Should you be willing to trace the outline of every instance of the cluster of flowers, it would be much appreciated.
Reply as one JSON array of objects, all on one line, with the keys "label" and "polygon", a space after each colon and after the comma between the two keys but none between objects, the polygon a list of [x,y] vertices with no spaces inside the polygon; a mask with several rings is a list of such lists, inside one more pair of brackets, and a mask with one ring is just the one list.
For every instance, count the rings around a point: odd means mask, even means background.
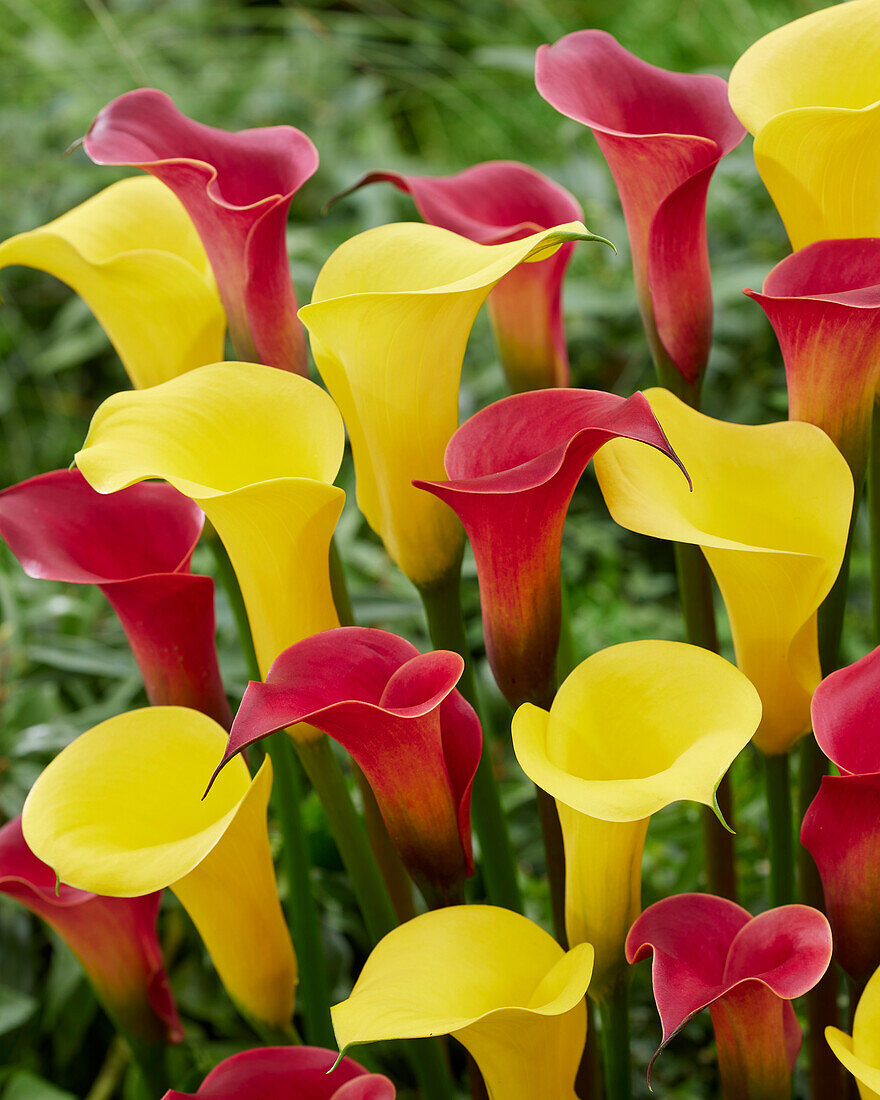
[{"label": "cluster of flowers", "polygon": [[[595,242],[572,195],[524,164],[489,162],[444,179],[372,172],[355,187],[385,180],[411,196],[425,223],[385,225],[347,240],[323,265],[310,304],[297,311],[284,239],[289,200],[318,166],[312,141],[291,126],[227,133],[189,120],[158,90],[131,91],[102,109],[83,142],[93,162],[142,168],[51,223],[0,244],[0,265],[25,264],[61,277],[86,300],[116,348],[134,387],[101,404],[73,468],[46,473],[0,492],[0,533],[29,576],[100,586],[120,618],[144,679],[150,707],[116,716],[78,737],[39,777],[19,818],[0,829],[0,889],[35,911],[70,944],[159,1096],[162,1049],[183,1035],[155,931],[162,889],[170,888],[190,915],[232,1000],[263,1035],[290,1040],[298,980],[307,1046],[268,1045],[224,1061],[197,1090],[202,1098],[391,1100],[393,1083],[323,1048],[452,1034],[467,1048],[492,1100],[571,1099],[586,1045],[588,994],[600,1016],[608,1097],[629,1095],[626,1006],[629,965],[650,954],[664,1046],[695,1013],[710,1008],[725,1098],[786,1098],[802,1035],[790,1002],[818,984],[833,956],[862,990],[851,1037],[831,1027],[827,1041],[868,1098],[880,1095],[880,874],[880,742],[876,720],[880,649],[821,680],[819,608],[827,674],[839,644],[849,535],[868,460],[874,395],[880,378],[880,255],[874,55],[880,46],[880,0],[855,0],[800,19],[756,42],[724,80],[665,72],[638,60],[601,31],[580,31],[538,51],[536,89],[553,107],[591,128],[615,178],[626,219],[641,313],[662,386],[627,398],[569,387],[561,283],[575,242]],[[715,421],[698,410],[713,325],[704,203],[715,166],[746,134],[754,132],[756,162],[796,248],[751,296],[763,307],[783,348],[791,420],[759,427]],[[568,503],[591,459],[611,516],[624,528],[676,542],[690,642],[634,641],[590,655],[556,688],[562,605],[559,550]],[[767,756],[775,908],[753,917],[727,896],[679,894],[640,912],[641,856],[651,815],[685,799],[715,810],[722,776],[750,740]],[[539,794],[557,938],[525,917],[462,634],[457,587],[465,534],[476,557],[487,659],[513,714],[513,752]],[[348,429],[361,511],[424,601],[435,650],[424,655],[400,636],[351,624],[333,533],[345,495],[334,485]],[[331,1010],[301,822],[295,750],[324,806],[374,946],[350,996]],[[823,777],[800,834],[820,872],[827,910],[791,903],[792,822],[785,785],[790,750],[811,732],[839,774]],[[252,678],[233,718],[215,653],[213,580],[189,569],[207,517],[207,533],[253,656]],[[486,300],[512,394],[458,426],[458,381],[470,328]],[[437,1043],[406,1048],[426,1100],[450,1100],[455,1086]],[[280,903],[265,819],[274,773],[278,794],[291,933]],[[709,566],[727,606],[738,668],[715,653]],[[369,839],[327,737],[341,745],[359,771]],[[707,830],[710,882],[725,882],[723,831]],[[464,904],[464,882],[475,872],[471,817],[486,904]],[[243,752],[265,739],[269,752],[252,778]],[[308,381],[305,329],[325,390]],[[227,325],[239,362],[221,362]]]}]

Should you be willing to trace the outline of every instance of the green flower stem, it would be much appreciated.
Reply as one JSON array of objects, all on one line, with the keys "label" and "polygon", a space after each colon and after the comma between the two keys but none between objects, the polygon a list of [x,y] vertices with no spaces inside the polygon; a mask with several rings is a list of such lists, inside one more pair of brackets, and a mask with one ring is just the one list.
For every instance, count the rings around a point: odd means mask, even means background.
[{"label": "green flower stem", "polygon": [[606,1100],[632,1100],[628,1002],[628,990],[626,978],[615,986],[607,999],[598,1003],[597,1007],[600,1024]]},{"label": "green flower stem", "polygon": [[565,921],[565,876],[566,872],[563,835],[555,801],[552,796],[536,785],[535,787],[544,847],[550,891],[552,917],[555,937],[563,948],[568,947]]},{"label": "green flower stem", "polygon": [[121,1032],[131,1052],[133,1060],[146,1087],[147,1095],[154,1097],[162,1097],[171,1087],[172,1083],[169,1076],[167,1061],[167,1047],[163,1044],[146,1043],[135,1038],[122,1030]]},{"label": "green flower stem", "polygon": [[[304,1027],[309,1043],[323,1047],[333,1044],[333,1032],[329,1014],[330,994],[320,921],[311,882],[311,869],[307,839],[301,812],[302,794],[296,762],[288,735],[282,731],[269,738],[267,747],[272,760],[273,776],[272,803],[281,828],[283,841],[282,860],[288,883],[288,922],[298,961]],[[261,677],[242,594],[230,560],[219,538],[214,534],[210,541],[220,578],[230,602],[251,679],[259,681]]]},{"label": "green flower stem", "polygon": [[[697,545],[675,543],[675,556],[682,613],[688,642],[718,653],[719,649],[714,608],[714,597],[710,571],[701,548]],[[708,890],[712,893],[735,901],[737,892],[735,857],[735,838],[720,823],[711,809],[704,806],[700,809]],[[725,774],[718,785],[716,796],[721,813],[730,827],[734,828],[732,791],[729,776]]]},{"label": "green flower stem", "polygon": [[789,904],[794,901],[793,814],[790,775],[790,753],[764,756],[768,814],[768,824],[771,872],[770,887],[770,903],[772,907]]},{"label": "green flower stem", "polygon": [[483,749],[473,785],[471,811],[474,827],[480,842],[482,856],[481,869],[489,900],[493,904],[522,912],[522,900],[517,879],[516,867],[491,760],[491,736],[479,704],[464,627],[460,598],[460,577],[458,567],[436,585],[419,590],[425,610],[432,642],[436,648],[454,650],[464,658],[465,666],[458,688],[480,716],[483,728]]}]

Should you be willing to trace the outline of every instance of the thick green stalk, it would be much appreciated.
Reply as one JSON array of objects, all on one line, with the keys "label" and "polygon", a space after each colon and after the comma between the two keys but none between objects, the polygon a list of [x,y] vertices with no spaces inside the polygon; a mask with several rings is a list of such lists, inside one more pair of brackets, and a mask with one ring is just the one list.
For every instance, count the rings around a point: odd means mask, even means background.
[{"label": "thick green stalk", "polygon": [[458,688],[479,714],[483,725],[483,750],[473,785],[471,809],[472,820],[481,846],[481,869],[489,900],[493,904],[522,912],[522,900],[517,879],[516,866],[491,760],[491,736],[479,704],[461,610],[459,572],[457,568],[438,584],[420,591],[433,644],[436,648],[454,650],[464,658],[465,666]]},{"label": "thick green stalk", "polygon": [[[714,606],[714,597],[710,570],[700,547],[692,544],[675,544],[675,556],[681,606],[688,642],[717,653],[719,649]],[[700,809],[708,890],[712,893],[736,901],[735,837],[723,827],[711,809],[705,806]],[[720,782],[716,794],[719,807],[729,826],[734,828],[732,791],[729,776],[725,775]]]},{"label": "thick green stalk", "polygon": [[167,1062],[167,1047],[163,1044],[148,1044],[138,1040],[123,1031],[122,1033],[131,1051],[133,1060],[146,1087],[146,1094],[152,1097],[162,1097],[171,1086]]},{"label": "thick green stalk", "polygon": [[608,998],[597,1005],[600,1024],[606,1100],[631,1100],[632,1094],[627,982],[623,980],[616,985]]},{"label": "thick green stalk", "polygon": [[768,815],[768,825],[771,873],[770,886],[770,903],[772,907],[789,904],[794,901],[793,814],[790,775],[790,754],[764,756]]},{"label": "thick green stalk", "polygon": [[[329,1014],[330,992],[320,922],[311,883],[311,870],[307,839],[301,813],[302,795],[296,763],[288,735],[282,731],[272,736],[267,743],[273,769],[272,803],[281,827],[283,841],[282,858],[288,884],[288,922],[298,960],[303,1018],[307,1039],[312,1045],[325,1046],[333,1045],[333,1032]],[[257,681],[261,678],[243,598],[230,560],[219,538],[215,534],[210,541],[220,575],[233,611],[250,678]]]}]

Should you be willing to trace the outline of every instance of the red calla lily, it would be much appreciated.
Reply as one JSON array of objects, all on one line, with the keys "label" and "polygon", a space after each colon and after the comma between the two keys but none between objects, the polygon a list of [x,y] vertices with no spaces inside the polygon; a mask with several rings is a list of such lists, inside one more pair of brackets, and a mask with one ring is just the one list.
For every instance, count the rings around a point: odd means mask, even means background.
[{"label": "red calla lily", "polygon": [[853,664],[829,675],[814,692],[811,709],[816,738],[822,750],[843,774],[823,777],[819,791],[804,816],[800,842],[810,851],[821,876],[829,919],[834,934],[835,956],[846,971],[857,981],[866,981],[880,964],[880,927],[876,918],[880,908],[880,727],[877,718],[880,698],[880,647]]},{"label": "red calla lily", "polygon": [[276,730],[299,722],[307,722],[332,736],[351,754],[370,782],[390,836],[410,874],[432,901],[449,900],[464,877],[473,873],[470,818],[471,787],[481,753],[482,735],[476,714],[455,688],[464,668],[460,655],[446,650],[421,654],[411,643],[391,633],[375,629],[344,627],[318,633],[285,650],[272,665],[266,683],[250,682],[234,720],[222,766],[243,749]]},{"label": "red calla lily", "polygon": [[396,1092],[389,1078],[371,1073],[349,1058],[342,1058],[334,1069],[339,1055],[319,1047],[260,1047],[242,1052],[226,1059],[212,1070],[195,1093],[167,1092],[163,1100],[191,1100],[196,1097],[206,1100],[394,1100]]},{"label": "red calla lily", "polygon": [[711,177],[720,159],[740,143],[746,132],[729,107],[726,82],[715,76],[674,73],[652,66],[626,51],[611,35],[594,29],[569,34],[553,45],[539,47],[536,63],[536,85],[540,95],[561,113],[590,127],[615,179],[627,225],[640,308],[661,381],[684,396],[688,389],[697,389],[708,359],[712,326],[712,294],[705,221],[706,196]]},{"label": "red calla lily", "polygon": [[0,892],[18,901],[52,927],[76,955],[105,1007],[119,1026],[131,1036],[148,1043],[179,1042],[184,1034],[164,968],[155,926],[162,893],[153,893],[135,898],[107,898],[58,883],[54,871],[29,850],[22,833],[20,816],[0,828]]},{"label": "red calla lily", "polygon": [[0,492],[0,534],[29,576],[62,582],[98,585],[118,615],[140,670],[150,703],[186,706],[199,709],[229,729],[231,715],[219,671],[215,644],[214,585],[210,577],[190,574],[191,557],[204,525],[204,513],[189,499],[164,483],[141,483],[107,496],[94,491],[77,470],[58,470],[34,477]]},{"label": "red calla lily", "polygon": [[513,707],[525,701],[548,707],[555,691],[555,659],[559,640],[561,605],[560,550],[564,522],[573,491],[593,455],[608,440],[623,436],[658,448],[680,465],[645,397],[640,392],[627,399],[595,390],[545,390],[508,397],[478,412],[454,433],[445,452],[445,466],[450,482],[413,482],[446,502],[460,517],[471,543],[477,563],[487,654],[498,685]]},{"label": "red calla lily", "polygon": [[801,1033],[790,1001],[808,992],[821,978],[829,965],[832,945],[829,924],[821,912],[802,905],[785,905],[754,917],[730,900],[706,894],[683,894],[664,899],[645,910],[633,924],[626,941],[626,957],[631,964],[653,954],[652,982],[664,1038],[654,1058],[694,1015],[708,1006],[715,1032],[724,1100],[782,1100],[790,1096],[790,1077],[801,1043]]},{"label": "red calla lily", "polygon": [[858,486],[864,477],[875,392],[880,382],[880,238],[817,241],[780,262],[766,277],[762,291],[745,290],[764,310],[776,334],[784,359],[789,397],[789,419],[813,422],[827,433],[847,459]]},{"label": "red calla lily", "polygon": [[229,132],[196,122],[180,112],[167,94],[150,88],[131,91],[110,102],[99,112],[83,141],[85,151],[97,165],[128,165],[146,170],[167,185],[184,205],[200,236],[212,266],[239,360],[255,361],[307,375],[305,336],[298,318],[285,241],[287,215],[292,196],[317,170],[319,156],[308,136],[288,125]]},{"label": "red calla lily", "polygon": [[[423,220],[482,244],[499,244],[521,239],[547,228],[583,219],[583,210],[573,195],[545,175],[524,164],[511,161],[481,163],[451,176],[435,177],[379,171],[366,174],[350,191],[371,183],[388,182],[411,196]],[[569,384],[569,367],[562,306],[563,279],[575,246],[563,244],[551,258],[515,268],[490,293],[487,304],[502,363],[510,385],[515,392]]]}]

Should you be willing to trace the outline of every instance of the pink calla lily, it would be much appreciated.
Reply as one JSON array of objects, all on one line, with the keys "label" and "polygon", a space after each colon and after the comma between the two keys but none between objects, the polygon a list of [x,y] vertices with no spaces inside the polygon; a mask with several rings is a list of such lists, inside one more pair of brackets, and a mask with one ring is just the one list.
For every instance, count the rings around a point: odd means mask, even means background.
[{"label": "pink calla lily", "polygon": [[857,981],[866,981],[880,964],[880,930],[876,916],[880,908],[880,732],[877,721],[877,709],[880,698],[880,647],[853,664],[829,675],[814,692],[811,710],[818,745],[842,773],[838,776],[824,776],[819,791],[804,816],[800,840],[813,856],[822,881],[829,920],[834,934],[835,956],[846,971]]},{"label": "pink calla lily", "polygon": [[147,1043],[179,1042],[184,1034],[164,968],[155,926],[162,893],[153,893],[135,898],[109,898],[57,883],[56,874],[30,851],[23,836],[20,816],[0,828],[0,892],[18,901],[52,927],[78,958],[100,999],[115,1022],[132,1037]]},{"label": "pink calla lily", "polygon": [[128,165],[146,170],[167,185],[184,205],[197,229],[212,266],[238,358],[307,374],[305,336],[298,318],[285,241],[286,220],[292,196],[317,170],[318,154],[308,136],[291,126],[262,127],[232,133],[196,122],[180,112],[165,93],[150,88],[133,90],[115,99],[99,112],[83,141],[85,151],[97,165]]},{"label": "pink calla lily", "polygon": [[745,290],[765,311],[779,342],[785,366],[789,398],[789,419],[809,421],[823,429],[847,458],[857,486],[864,477],[875,392],[880,382],[880,238],[819,241],[799,250],[776,265],[766,278],[761,292]]},{"label": "pink calla lily", "polygon": [[27,480],[0,492],[0,533],[29,577],[98,586],[118,615],[142,675],[149,700],[154,705],[170,704],[197,708],[228,728],[231,715],[220,675],[215,642],[214,589],[212,578],[190,573],[190,561],[205,520],[200,508],[168,484],[142,483],[108,496],[94,491],[77,470],[56,470]]},{"label": "pink calla lily", "polygon": [[[495,161],[476,165],[450,176],[436,177],[381,171],[368,173],[349,190],[377,182],[387,182],[411,196],[423,220],[485,245],[507,243],[565,223],[583,220],[583,210],[572,194],[551,179],[527,165],[511,161]],[[501,360],[511,388],[516,392],[569,384],[569,365],[562,305],[563,280],[575,246],[567,243],[548,259],[513,269],[489,294],[487,305]]]},{"label": "pink calla lily", "polygon": [[591,128],[617,185],[629,234],[638,299],[646,331],[662,383],[683,395],[697,390],[708,359],[712,326],[712,296],[705,219],[707,189],[719,160],[741,142],[746,133],[729,106],[726,83],[717,76],[674,73],[652,66],[626,51],[610,34],[596,30],[579,31],[537,51],[536,85],[540,95],[561,113]]},{"label": "pink calla lily", "polygon": [[395,1100],[395,1087],[387,1077],[370,1073],[351,1059],[320,1048],[301,1046],[297,1047],[267,1047],[244,1051],[224,1060],[209,1073],[195,1093],[185,1093],[172,1090],[165,1094],[164,1100],[192,1100],[195,1096],[203,1100]]},{"label": "pink calla lily", "polygon": [[449,900],[464,877],[473,873],[470,818],[471,789],[483,743],[477,714],[455,689],[464,667],[460,655],[445,650],[422,654],[405,639],[381,630],[345,626],[316,634],[285,650],[272,665],[266,683],[250,682],[231,730],[228,746],[220,768],[244,748],[276,730],[305,721],[329,734],[351,753],[372,786],[391,838],[410,874],[432,900]]},{"label": "pink calla lily", "polygon": [[654,1058],[694,1015],[709,1007],[715,1032],[724,1100],[781,1100],[790,1096],[792,1070],[801,1044],[801,1033],[790,1001],[807,993],[823,976],[831,959],[831,930],[823,914],[802,905],[784,905],[755,917],[728,899],[702,894],[683,894],[661,900],[644,911],[633,924],[626,941],[626,957],[631,964],[653,954],[652,975],[654,994],[663,1029],[663,1040]]},{"label": "pink calla lily", "polygon": [[413,483],[437,496],[454,510],[465,527],[476,557],[488,658],[497,682],[512,707],[526,701],[548,708],[555,689],[555,659],[559,641],[561,606],[560,551],[565,516],[577,483],[596,451],[610,439],[624,437],[654,446],[680,465],[646,399],[640,392],[627,399],[595,390],[546,390],[508,397],[478,412],[455,432],[447,447],[444,460],[449,482],[417,481]]}]

